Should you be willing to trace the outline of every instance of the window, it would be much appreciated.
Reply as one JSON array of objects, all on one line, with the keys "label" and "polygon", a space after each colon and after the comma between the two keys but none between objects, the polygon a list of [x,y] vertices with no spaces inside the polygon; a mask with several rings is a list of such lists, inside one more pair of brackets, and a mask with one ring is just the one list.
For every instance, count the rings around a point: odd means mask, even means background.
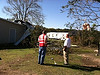
[{"label": "window", "polygon": [[58,34],[55,35],[58,36]]},{"label": "window", "polygon": [[54,37],[54,34],[52,34],[52,37]]},{"label": "window", "polygon": [[16,42],[16,30],[17,29],[11,28],[9,32],[10,43],[12,43]]}]

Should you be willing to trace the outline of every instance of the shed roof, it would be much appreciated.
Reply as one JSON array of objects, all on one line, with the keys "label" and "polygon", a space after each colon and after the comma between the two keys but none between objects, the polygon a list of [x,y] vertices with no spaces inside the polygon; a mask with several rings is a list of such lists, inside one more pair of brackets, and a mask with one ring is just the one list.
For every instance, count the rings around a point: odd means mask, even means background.
[{"label": "shed roof", "polygon": [[25,25],[14,22],[1,18],[0,19],[0,20],[4,21],[15,24],[22,26],[26,26]]}]

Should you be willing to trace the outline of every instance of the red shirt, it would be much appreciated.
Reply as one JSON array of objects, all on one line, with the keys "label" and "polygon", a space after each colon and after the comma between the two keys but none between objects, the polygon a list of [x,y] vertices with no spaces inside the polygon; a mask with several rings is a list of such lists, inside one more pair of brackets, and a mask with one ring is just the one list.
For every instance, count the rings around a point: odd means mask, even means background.
[{"label": "red shirt", "polygon": [[46,46],[47,42],[47,36],[45,34],[41,34],[38,39],[39,45],[41,47]]}]

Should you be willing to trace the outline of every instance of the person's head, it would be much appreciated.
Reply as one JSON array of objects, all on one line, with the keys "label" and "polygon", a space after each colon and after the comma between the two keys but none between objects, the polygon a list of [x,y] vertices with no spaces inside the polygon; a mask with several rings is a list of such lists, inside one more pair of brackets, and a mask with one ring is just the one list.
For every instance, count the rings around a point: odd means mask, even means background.
[{"label": "person's head", "polygon": [[46,34],[46,30],[44,30],[43,29],[42,34]]},{"label": "person's head", "polygon": [[66,36],[66,38],[69,38],[69,33],[67,33]]}]

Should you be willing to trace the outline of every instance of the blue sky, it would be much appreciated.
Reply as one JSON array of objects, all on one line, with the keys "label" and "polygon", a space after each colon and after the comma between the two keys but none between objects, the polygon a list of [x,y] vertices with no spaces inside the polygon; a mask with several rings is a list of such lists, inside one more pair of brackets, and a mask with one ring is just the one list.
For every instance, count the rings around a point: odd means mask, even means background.
[{"label": "blue sky", "polygon": [[66,23],[67,19],[66,15],[67,17],[66,13],[61,13],[60,9],[61,9],[62,6],[66,4],[66,0],[43,0],[43,3],[42,1],[41,5],[43,9],[43,12],[45,16],[45,23],[46,24],[42,25],[50,28],[67,28],[63,25]]},{"label": "blue sky", "polygon": [[[40,4],[43,10],[42,9],[42,13],[43,13],[45,17],[45,21],[43,22],[46,23],[42,26],[49,28],[62,28],[60,29],[67,28],[63,25],[66,23],[68,22],[66,21],[73,21],[71,19],[67,18],[67,13],[66,12],[62,13],[61,12],[60,10],[63,5],[66,5],[67,1],[68,0],[43,0]],[[7,5],[6,0],[0,0],[0,4],[1,2],[0,7],[0,17],[3,18],[7,19],[9,16],[2,12],[3,7]]]},{"label": "blue sky", "polygon": [[5,18],[5,19],[9,17],[4,13],[2,12],[3,8],[3,7],[7,5],[6,0],[0,0],[0,16],[1,18]]},{"label": "blue sky", "polygon": [[[43,10],[42,11],[45,17],[45,19],[44,23],[46,23],[42,26],[49,28],[67,28],[63,25],[66,23],[67,19],[66,15],[67,17],[66,13],[61,13],[60,9],[61,9],[62,6],[66,4],[66,0],[43,0],[40,4]],[[2,12],[3,7],[6,5],[7,5],[6,0],[0,0],[0,4],[1,2],[0,7],[0,17],[3,18],[7,19],[9,16]]]}]

